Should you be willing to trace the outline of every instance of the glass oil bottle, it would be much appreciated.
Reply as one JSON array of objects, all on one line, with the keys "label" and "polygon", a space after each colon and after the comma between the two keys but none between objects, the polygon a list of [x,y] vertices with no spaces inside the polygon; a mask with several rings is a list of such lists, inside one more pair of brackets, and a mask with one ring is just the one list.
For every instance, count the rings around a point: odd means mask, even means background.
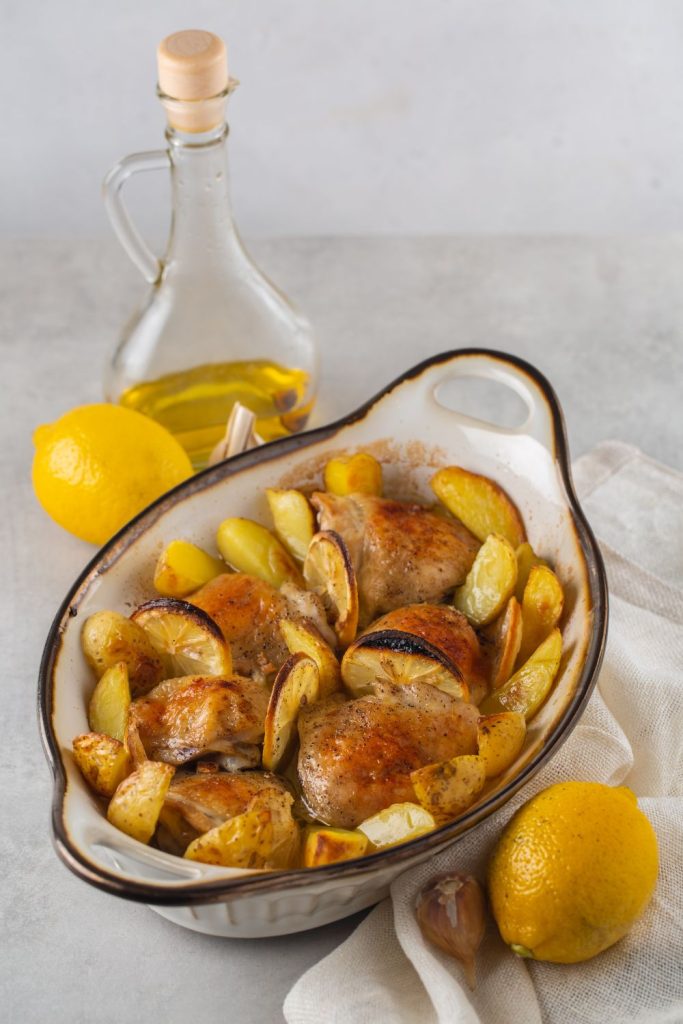
[{"label": "glass oil bottle", "polygon": [[[317,348],[309,322],[259,270],[246,252],[233,223],[228,182],[226,101],[236,84],[228,75],[225,46],[219,37],[204,31],[184,31],[165,38],[158,48],[159,96],[168,121],[166,150],[130,155],[113,168],[103,183],[105,203],[112,225],[126,251],[151,285],[144,303],[128,323],[108,369],[105,384],[107,398],[148,415],[167,427],[187,450],[196,469],[205,466],[212,449],[223,436],[230,411],[237,400],[256,415],[256,432],[266,441],[303,429],[310,413],[317,388]],[[135,172],[170,169],[172,189],[172,215],[168,251],[160,260],[148,248],[129,217],[121,198],[122,185]]]}]

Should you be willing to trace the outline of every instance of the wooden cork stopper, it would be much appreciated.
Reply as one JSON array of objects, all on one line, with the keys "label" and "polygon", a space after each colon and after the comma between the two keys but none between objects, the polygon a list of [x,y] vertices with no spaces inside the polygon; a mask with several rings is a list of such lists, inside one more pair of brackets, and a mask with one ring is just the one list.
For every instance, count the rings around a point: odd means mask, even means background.
[{"label": "wooden cork stopper", "polygon": [[219,124],[223,118],[225,92],[229,83],[226,48],[222,39],[212,33],[201,30],[186,30],[169,35],[158,45],[157,54],[159,87],[171,126],[185,132],[201,132],[209,130]]}]

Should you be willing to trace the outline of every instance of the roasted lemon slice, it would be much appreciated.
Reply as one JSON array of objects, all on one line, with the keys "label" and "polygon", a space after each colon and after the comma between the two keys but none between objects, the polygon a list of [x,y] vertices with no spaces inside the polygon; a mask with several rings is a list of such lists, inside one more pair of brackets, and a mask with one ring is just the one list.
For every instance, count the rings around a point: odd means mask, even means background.
[{"label": "roasted lemon slice", "polygon": [[304,577],[307,587],[321,597],[332,622],[341,647],[347,647],[354,639],[358,625],[359,608],[358,591],[355,572],[346,546],[340,535],[333,531],[322,531],[314,535],[309,546],[303,568]]},{"label": "roasted lemon slice", "polygon": [[294,739],[299,710],[303,705],[315,702],[319,695],[319,674],[315,661],[301,652],[289,657],[276,676],[266,714],[262,760],[265,768],[274,771],[280,767],[290,751]]},{"label": "roasted lemon slice", "polygon": [[300,491],[275,488],[268,488],[265,492],[277,536],[291,554],[300,561],[304,560],[310,542],[315,532],[315,518],[313,510],[306,497]]},{"label": "roasted lemon slice", "polygon": [[143,843],[148,843],[154,834],[159,816],[175,770],[173,766],[165,763],[153,761],[145,761],[121,782],[110,801],[107,813],[108,820],[117,828]]},{"label": "roasted lemon slice", "polygon": [[474,626],[482,626],[492,621],[502,610],[514,590],[517,576],[517,562],[514,550],[508,541],[502,536],[491,534],[479,550],[464,584],[455,591],[454,602],[455,608],[463,613]]},{"label": "roasted lemon slice", "polygon": [[133,613],[132,618],[145,632],[155,650],[163,657],[166,668],[166,679],[189,675],[231,676],[232,662],[230,651],[217,624],[202,610],[184,601],[160,598],[145,603]]},{"label": "roasted lemon slice", "polygon": [[423,638],[398,630],[387,629],[362,635],[346,652],[341,663],[342,678],[346,687],[355,698],[373,693],[375,682],[388,682],[396,684],[428,683],[460,700],[469,700],[469,689],[458,670],[440,650]]},{"label": "roasted lemon slice", "polygon": [[297,621],[289,619],[282,619],[279,624],[280,631],[290,653],[302,653],[308,656],[316,663],[319,674],[319,697],[325,697],[341,689],[341,676],[339,663],[333,651],[318,632],[315,626],[305,621]]},{"label": "roasted lemon slice", "polygon": [[562,639],[560,631],[556,627],[530,657],[502,687],[492,693],[481,703],[480,710],[485,714],[495,714],[502,711],[517,711],[524,715],[527,722],[532,718],[549,693],[558,670],[562,651]]},{"label": "roasted lemon slice", "polygon": [[411,840],[436,828],[436,822],[431,813],[419,804],[409,802],[392,804],[359,824],[357,829],[366,836],[369,841],[372,851],[381,849]]},{"label": "roasted lemon slice", "polygon": [[438,471],[432,479],[431,486],[436,495],[453,514],[483,543],[491,533],[501,534],[515,548],[526,540],[525,529],[518,509],[503,489],[491,479],[455,466],[451,466]]},{"label": "roasted lemon slice", "polygon": [[522,713],[514,711],[480,717],[478,724],[478,752],[483,761],[487,778],[499,775],[511,765],[523,747],[526,734],[526,721]]}]

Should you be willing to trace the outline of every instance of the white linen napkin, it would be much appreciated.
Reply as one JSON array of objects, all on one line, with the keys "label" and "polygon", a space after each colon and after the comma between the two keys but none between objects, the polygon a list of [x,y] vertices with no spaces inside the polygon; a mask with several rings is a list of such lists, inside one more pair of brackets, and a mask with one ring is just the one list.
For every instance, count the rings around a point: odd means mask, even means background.
[{"label": "white linen napkin", "polygon": [[[438,857],[403,874],[392,885],[390,898],[378,905],[340,947],[300,977],[285,1000],[284,1013],[289,1024],[546,1024],[663,1024],[683,1021],[683,477],[622,443],[606,442],[574,464],[574,479],[584,508],[604,553],[610,589],[610,624],[607,650],[597,687],[578,726],[556,756],[507,805]],[[490,850],[514,811],[536,793],[561,779],[593,780],[631,786],[657,833],[660,850],[660,874],[655,895],[644,917],[622,941],[592,960],[575,966],[535,963],[512,956],[491,922],[477,958],[477,990],[468,991],[459,965],[423,940],[414,916],[415,896],[433,875],[453,869],[483,877]]]}]

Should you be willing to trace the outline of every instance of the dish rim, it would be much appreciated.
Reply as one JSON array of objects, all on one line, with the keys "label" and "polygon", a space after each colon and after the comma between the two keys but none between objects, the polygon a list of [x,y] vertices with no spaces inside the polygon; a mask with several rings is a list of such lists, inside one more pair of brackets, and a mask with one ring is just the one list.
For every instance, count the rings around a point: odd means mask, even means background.
[{"label": "dish rim", "polygon": [[[555,754],[577,723],[593,691],[604,654],[608,621],[608,596],[606,574],[599,547],[574,490],[564,418],[558,397],[548,379],[528,361],[503,351],[476,347],[450,350],[431,356],[405,371],[357,409],[329,424],[279,439],[233,457],[190,477],[141,511],[95,554],[73,583],[54,617],[43,650],[39,671],[38,716],[43,749],[53,775],[51,818],[53,844],[60,859],[78,877],[102,890],[126,899],[161,906],[191,906],[280,891],[297,890],[315,883],[331,883],[350,878],[356,881],[383,868],[392,868],[410,860],[416,852],[439,851],[501,807]],[[484,357],[513,366],[536,384],[549,409],[555,457],[567,496],[567,506],[585,562],[592,620],[585,659],[571,699],[542,747],[514,778],[480,805],[453,821],[406,843],[360,858],[314,868],[288,869],[233,878],[198,880],[168,884],[127,879],[90,861],[71,838],[64,813],[68,777],[53,725],[54,679],[64,631],[69,619],[77,615],[84,585],[93,576],[103,574],[162,513],[182,498],[200,492],[251,466],[330,438],[347,426],[364,418],[381,399],[398,387],[436,365],[466,356]]]}]

